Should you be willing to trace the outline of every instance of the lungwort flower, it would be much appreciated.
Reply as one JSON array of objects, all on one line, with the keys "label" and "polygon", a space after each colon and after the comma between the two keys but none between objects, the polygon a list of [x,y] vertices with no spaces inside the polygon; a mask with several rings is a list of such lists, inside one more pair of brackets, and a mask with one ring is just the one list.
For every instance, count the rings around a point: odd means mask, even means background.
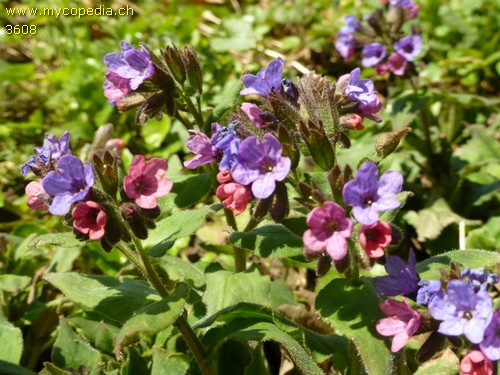
[{"label": "lungwort flower", "polygon": [[370,258],[379,258],[385,256],[385,249],[391,244],[392,236],[392,230],[390,225],[385,222],[379,221],[370,225],[364,225],[361,230],[359,234],[359,241],[362,247]]},{"label": "lungwort flower", "polygon": [[41,168],[46,169],[43,167],[47,166],[51,169],[49,165],[51,161],[56,162],[64,155],[71,155],[71,151],[69,148],[69,141],[70,135],[66,130],[59,139],[55,135],[48,133],[46,134],[42,146],[33,149],[35,156],[31,156],[29,160],[21,167],[21,172],[23,176],[30,170],[35,171]]},{"label": "lungwort flower", "polygon": [[309,229],[303,234],[303,241],[306,255],[312,256],[319,255],[314,253],[320,253],[325,250],[332,259],[337,261],[343,259],[347,254],[348,247],[347,240],[352,235],[352,223],[350,219],[346,217],[344,209],[334,202],[326,201],[323,206],[314,208],[309,214],[306,222]]},{"label": "lungwort flower", "polygon": [[500,310],[498,310],[493,312],[492,318],[484,333],[484,337],[479,346],[481,350],[485,355],[489,359],[493,361],[500,360]]},{"label": "lungwort flower", "polygon": [[460,375],[493,375],[493,364],[481,351],[477,350],[473,350],[464,357],[460,363]]},{"label": "lungwort flower", "polygon": [[86,202],[77,204],[71,213],[74,220],[73,227],[80,233],[88,235],[91,240],[99,240],[105,235],[105,227],[107,220],[107,215],[106,213],[99,204],[93,201],[86,201]]},{"label": "lungwort flower", "polygon": [[363,66],[368,67],[374,66],[381,62],[385,57],[387,53],[387,49],[384,45],[375,42],[364,46],[362,51],[363,55],[362,64]]},{"label": "lungwort flower", "polygon": [[418,312],[412,309],[404,298],[403,301],[389,300],[381,301],[380,306],[381,310],[389,316],[379,320],[376,325],[376,329],[378,333],[384,336],[393,336],[391,351],[396,352],[403,348],[411,336],[417,332],[421,325],[421,317]]},{"label": "lungwort flower", "polygon": [[253,197],[250,189],[234,181],[229,171],[223,171],[218,173],[217,178],[218,182],[221,184],[216,191],[216,196],[221,199],[224,206],[229,209],[235,211],[235,215],[241,214],[246,208],[248,204]]},{"label": "lungwort flower", "polygon": [[171,180],[163,178],[168,168],[167,163],[164,159],[158,158],[153,158],[147,163],[143,155],[135,155],[130,166],[129,175],[124,178],[124,191],[129,198],[134,199],[136,204],[140,207],[146,209],[152,209],[157,207],[157,198],[166,195],[171,191],[173,184]]},{"label": "lungwort flower", "polygon": [[380,110],[382,106],[378,97],[374,89],[373,81],[369,79],[360,79],[360,69],[356,68],[350,73],[349,80],[345,93],[351,101],[358,103],[357,108],[361,116],[369,118],[377,122],[382,121],[374,114]]},{"label": "lungwort flower", "polygon": [[274,191],[276,187],[276,181],[283,181],[287,176],[291,167],[291,162],[290,158],[282,156],[282,146],[273,134],[266,133],[260,142],[256,136],[248,137],[239,144],[237,156],[237,163],[231,168],[231,174],[234,180],[243,185],[251,185],[252,194],[257,198],[268,198]]},{"label": "lungwort flower", "polygon": [[282,58],[278,57],[278,58],[269,62],[267,66],[259,71],[257,75],[249,74],[243,75],[242,79],[245,89],[241,90],[240,93],[242,95],[257,94],[267,98],[272,89],[279,91],[281,90],[281,82],[284,63]]},{"label": "lungwort flower", "polygon": [[31,209],[40,210],[48,210],[47,202],[49,201],[50,197],[45,191],[42,186],[40,182],[36,181],[32,181],[26,186],[25,191],[28,196],[27,204]]},{"label": "lungwort flower", "polygon": [[135,90],[146,80],[152,77],[155,72],[155,68],[148,51],[142,45],[139,51],[135,49],[125,41],[121,41],[120,45],[121,49],[121,53],[109,53],[104,57],[104,61],[108,68],[106,75],[106,80],[103,86],[105,95],[109,100],[110,104],[114,104],[125,95]]},{"label": "lungwort flower", "polygon": [[364,162],[361,166],[357,174],[356,178],[346,183],[343,189],[343,199],[345,204],[353,207],[353,214],[357,221],[365,225],[370,225],[378,221],[379,213],[399,207],[401,203],[394,197],[402,190],[403,178],[402,174],[396,171],[388,171],[384,173],[379,177],[377,165],[371,162]]},{"label": "lungwort flower", "polygon": [[46,193],[54,197],[52,203],[49,208],[50,212],[55,215],[64,215],[68,213],[72,204],[85,199],[90,189],[94,183],[94,174],[91,166],[88,162],[83,165],[80,159],[71,155],[63,155],[58,161],[57,166],[57,170],[49,172],[42,181],[42,186]]},{"label": "lungwort flower", "polygon": [[471,285],[465,281],[455,279],[448,283],[446,292],[440,291],[431,298],[428,305],[429,311],[434,319],[442,321],[437,331],[445,335],[454,336],[465,335],[469,341],[474,344],[478,344],[483,340],[486,328],[490,322],[492,314],[492,302],[491,298],[486,290],[480,290],[476,293]]},{"label": "lungwort flower", "polygon": [[408,61],[412,61],[420,54],[422,47],[422,39],[420,35],[414,34],[402,38],[394,44],[394,48],[397,53],[402,56]]},{"label": "lungwort flower", "polygon": [[414,294],[418,288],[419,277],[416,271],[416,261],[414,251],[410,250],[409,256],[407,265],[399,256],[388,256],[385,266],[385,269],[389,276],[376,277],[374,281],[374,286],[378,293],[383,296],[393,296],[406,295],[406,296]]}]

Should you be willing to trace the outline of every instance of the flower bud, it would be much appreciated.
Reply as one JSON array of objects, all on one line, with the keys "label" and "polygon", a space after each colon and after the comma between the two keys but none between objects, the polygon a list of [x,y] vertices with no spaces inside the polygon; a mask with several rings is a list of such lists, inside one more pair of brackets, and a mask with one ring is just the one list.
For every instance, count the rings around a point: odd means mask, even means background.
[{"label": "flower bud", "polygon": [[190,46],[186,46],[182,52],[183,61],[186,67],[186,70],[188,82],[191,88],[199,94],[203,93],[202,92],[202,72],[200,64],[196,53],[194,49]]},{"label": "flower bud", "polygon": [[349,115],[345,115],[340,118],[340,123],[342,127],[353,130],[361,130],[365,128],[362,124],[364,118],[357,114],[347,114]]},{"label": "flower bud", "polygon": [[139,239],[143,239],[147,238],[148,233],[146,224],[145,223],[145,219],[139,206],[134,203],[130,202],[125,203],[121,204],[120,209],[123,217],[128,223],[130,227],[134,233]]},{"label": "flower bud", "polygon": [[93,156],[93,160],[94,168],[98,176],[100,182],[104,191],[108,194],[115,197],[118,189],[118,175],[117,160],[115,156],[107,150],[103,153],[95,153]]},{"label": "flower bud", "polygon": [[186,68],[182,59],[180,50],[174,45],[172,46],[167,46],[166,50],[163,53],[163,58],[169,70],[173,77],[177,82],[181,84],[185,81],[186,77]]},{"label": "flower bud", "polygon": [[382,133],[375,141],[375,149],[378,156],[382,159],[386,157],[392,153],[397,147],[402,138],[409,132],[410,132],[412,128],[406,127],[402,129],[397,131]]}]

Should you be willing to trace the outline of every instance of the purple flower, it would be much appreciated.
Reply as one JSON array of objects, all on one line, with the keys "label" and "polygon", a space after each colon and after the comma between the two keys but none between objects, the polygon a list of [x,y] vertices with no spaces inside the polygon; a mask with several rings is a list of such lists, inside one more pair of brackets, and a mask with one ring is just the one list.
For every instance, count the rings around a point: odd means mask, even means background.
[{"label": "purple flower", "polygon": [[475,293],[473,287],[465,281],[456,279],[450,281],[447,286],[447,292],[440,291],[431,298],[428,305],[429,311],[434,319],[442,321],[437,332],[451,336],[456,336],[464,334],[471,343],[477,344],[483,341],[485,330],[490,322],[492,315],[492,302],[491,298],[486,290],[481,290]]},{"label": "purple flower", "polygon": [[283,181],[289,173],[291,166],[291,162],[290,158],[282,156],[282,146],[273,134],[266,133],[260,142],[256,136],[249,137],[242,141],[238,148],[237,163],[231,168],[231,174],[235,181],[243,185],[247,185],[252,184],[251,188],[252,192],[256,198],[267,198],[274,192],[276,181]]},{"label": "purple flower", "polygon": [[53,201],[49,208],[50,212],[55,215],[64,215],[69,212],[72,203],[85,199],[90,189],[94,183],[94,176],[91,165],[88,162],[83,165],[80,159],[71,155],[64,155],[59,159],[56,171],[49,172],[42,181],[43,188],[49,195],[54,197]]},{"label": "purple flower", "polygon": [[257,94],[267,98],[267,97],[273,88],[279,92],[281,89],[281,82],[284,63],[282,58],[278,57],[278,58],[269,62],[267,66],[259,71],[257,75],[247,74],[243,75],[242,79],[245,89],[241,90],[240,93],[242,95]]},{"label": "purple flower", "polygon": [[483,268],[471,269],[467,267],[461,274],[462,279],[468,282],[473,287],[475,292],[481,289],[487,290],[488,286],[499,282],[499,276],[490,272]]},{"label": "purple flower", "polygon": [[364,46],[362,53],[363,53],[362,65],[366,67],[370,67],[376,65],[384,59],[387,53],[387,48],[383,45],[379,43],[371,43]]},{"label": "purple flower", "polygon": [[212,144],[219,150],[222,151],[222,159],[220,160],[219,171],[230,170],[237,162],[238,151],[241,141],[239,137],[238,130],[240,122],[236,120],[224,127],[217,123],[216,124],[216,129],[211,139]]},{"label": "purple flower", "polygon": [[404,57],[408,61],[413,61],[415,57],[416,57],[420,54],[422,46],[422,39],[420,35],[414,34],[402,38],[394,44],[394,48],[396,52]]},{"label": "purple flower", "polygon": [[313,256],[325,250],[333,260],[342,260],[347,254],[348,247],[347,240],[352,234],[352,223],[350,219],[346,218],[344,209],[334,202],[326,201],[323,206],[314,208],[309,214],[306,222],[309,229],[305,231],[303,237],[304,249],[306,255]]},{"label": "purple flower", "polygon": [[201,132],[196,130],[189,130],[193,135],[190,136],[186,142],[187,148],[192,152],[197,155],[193,158],[184,162],[184,166],[190,169],[194,169],[201,165],[202,165],[214,162],[217,160],[216,158],[220,152],[216,147],[212,145],[211,140],[208,136]]},{"label": "purple flower", "polygon": [[36,169],[41,166],[48,166],[51,160],[55,161],[59,160],[62,155],[71,155],[71,151],[69,148],[69,141],[70,135],[68,131],[65,131],[59,139],[55,135],[48,133],[46,134],[42,146],[34,148],[35,156],[31,156],[29,160],[21,167],[21,172],[23,176],[30,170]]},{"label": "purple flower", "polygon": [[360,27],[359,21],[358,21],[357,17],[353,14],[347,14],[345,17],[345,25],[340,29],[343,31],[352,33],[357,31]]},{"label": "purple flower", "polygon": [[418,284],[419,288],[417,293],[417,297],[416,302],[421,305],[427,305],[432,297],[436,294],[441,291],[442,286],[440,280],[431,280],[427,281],[422,279]]},{"label": "purple flower", "polygon": [[493,361],[500,360],[500,310],[498,310],[493,312],[492,318],[484,333],[484,337],[479,346],[482,352],[489,359]]},{"label": "purple flower", "polygon": [[380,304],[380,309],[389,316],[379,320],[376,325],[376,329],[378,333],[384,336],[394,336],[392,341],[391,350],[393,352],[397,352],[404,347],[411,336],[417,332],[421,325],[421,317],[419,313],[411,308],[404,298],[403,301],[389,300],[382,301]]},{"label": "purple flower", "polygon": [[411,8],[414,5],[412,1],[410,0],[390,0],[389,2],[391,6],[398,6],[405,9]]},{"label": "purple flower", "polygon": [[349,81],[345,92],[350,100],[353,101],[358,102],[357,108],[362,116],[369,118],[377,122],[381,121],[374,113],[378,112],[382,106],[375,91],[373,91],[374,85],[370,79],[360,79],[360,69],[356,67],[350,74]]},{"label": "purple flower", "polygon": [[336,34],[335,48],[344,59],[344,61],[348,61],[355,53],[355,49],[356,41],[354,36],[350,32],[341,30]]},{"label": "purple flower", "polygon": [[369,225],[378,221],[379,213],[399,207],[401,203],[394,197],[402,190],[403,178],[402,174],[396,171],[388,171],[382,174],[379,178],[377,165],[367,161],[362,164],[355,179],[351,180],[344,185],[343,192],[343,199],[345,204],[353,207],[353,214],[357,221],[365,225]]},{"label": "purple flower", "polygon": [[416,263],[414,251],[410,250],[409,256],[407,265],[399,256],[388,256],[385,266],[385,269],[389,276],[376,277],[374,281],[374,287],[381,296],[388,296],[411,295],[417,291],[418,287],[419,277],[416,271]]},{"label": "purple flower", "polygon": [[132,91],[137,89],[142,82],[152,77],[155,72],[155,68],[148,51],[142,45],[139,51],[135,49],[125,41],[120,41],[121,53],[108,53],[104,58],[104,62],[108,68],[106,75],[107,79],[104,84],[105,96],[110,100],[110,104],[114,104],[122,97]]}]

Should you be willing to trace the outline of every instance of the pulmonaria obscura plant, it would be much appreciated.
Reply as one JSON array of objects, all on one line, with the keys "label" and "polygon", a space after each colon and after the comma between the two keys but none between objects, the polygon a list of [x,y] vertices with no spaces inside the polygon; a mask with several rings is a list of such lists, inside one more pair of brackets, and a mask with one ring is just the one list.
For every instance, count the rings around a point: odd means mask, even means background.
[{"label": "pulmonaria obscura plant", "polygon": [[[464,259],[465,270],[459,273],[457,262],[451,262],[452,272],[437,271],[432,262],[419,266],[411,249],[408,263],[391,254],[406,240],[397,213],[412,194],[404,190],[404,175],[397,170],[386,170],[385,162],[410,129],[406,128],[377,135],[372,149],[352,165],[339,164],[339,156],[351,147],[354,133],[381,121],[382,104],[371,79],[363,78],[360,67],[334,81],[311,72],[295,80],[287,74],[286,61],[278,56],[255,74],[244,73],[236,109],[210,112],[201,102],[203,72],[194,48],[169,46],[158,56],[143,44],[138,50],[123,40],[120,53],[107,53],[104,95],[121,111],[136,109],[139,125],[166,114],[189,130],[181,177],[167,178],[168,162],[158,157],[139,155],[122,159],[123,141],[112,139],[93,149],[87,161],[70,151],[70,134],[48,135],[21,169],[23,176],[31,171],[38,178],[26,186],[29,207],[62,216],[79,241],[98,241],[105,252],[118,251],[139,270],[135,277],[50,274],[45,279],[67,294],[67,298],[109,321],[112,349],[100,357],[103,370],[120,372],[139,356],[147,368],[160,369],[181,365],[184,374],[196,361],[199,367],[189,372],[208,374],[224,373],[237,362],[242,373],[268,373],[272,363],[288,355],[298,371],[308,375],[328,373],[409,373],[410,369],[399,353],[408,350],[422,366],[428,366],[446,350],[454,355],[462,373],[491,373],[500,351],[497,275],[483,268],[468,267],[468,260],[451,252],[448,259]],[[189,239],[207,221],[224,223],[233,263],[227,265],[227,253],[195,265],[168,252],[171,248],[198,246]],[[288,272],[311,268],[310,289],[317,291],[316,302],[298,303],[290,286],[271,274],[270,259],[281,262]],[[396,55],[410,62],[420,47],[415,35],[395,39],[393,47]],[[388,51],[374,42],[366,45],[364,66],[381,64]],[[391,2],[389,12],[397,12],[399,22],[416,14],[409,2]],[[363,28],[353,17],[347,17],[349,31],[362,31],[377,38],[379,18],[371,19],[372,29]],[[39,237],[38,241],[60,244],[63,238],[53,234]],[[395,20],[391,25],[392,38],[401,31]],[[387,275],[378,277],[384,264]],[[176,341],[182,336],[188,347]],[[81,363],[87,369],[95,364]]]}]

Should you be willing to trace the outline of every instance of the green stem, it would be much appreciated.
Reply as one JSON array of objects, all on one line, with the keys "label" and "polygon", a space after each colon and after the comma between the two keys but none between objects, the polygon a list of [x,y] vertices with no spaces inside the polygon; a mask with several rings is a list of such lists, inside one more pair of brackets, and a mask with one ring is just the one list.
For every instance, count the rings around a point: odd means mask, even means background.
[{"label": "green stem", "polygon": [[[233,245],[234,261],[234,267],[236,273],[242,272],[246,270],[246,254],[245,250],[237,246]],[[224,212],[226,219],[227,223],[234,231],[238,231],[237,225],[234,214],[230,209],[224,208]]]},{"label": "green stem", "polygon": [[203,130],[204,125],[204,121],[202,116],[201,114],[191,100],[191,98],[187,96],[186,96],[183,91],[181,94],[190,112],[194,118],[200,130]]},{"label": "green stem", "polygon": [[[430,127],[427,109],[426,106],[419,111],[420,115],[420,118],[421,122],[428,154],[430,157],[433,153],[433,147],[431,138],[430,133]],[[418,95],[419,88],[417,83],[411,76],[409,80],[411,84],[415,94]]]}]

